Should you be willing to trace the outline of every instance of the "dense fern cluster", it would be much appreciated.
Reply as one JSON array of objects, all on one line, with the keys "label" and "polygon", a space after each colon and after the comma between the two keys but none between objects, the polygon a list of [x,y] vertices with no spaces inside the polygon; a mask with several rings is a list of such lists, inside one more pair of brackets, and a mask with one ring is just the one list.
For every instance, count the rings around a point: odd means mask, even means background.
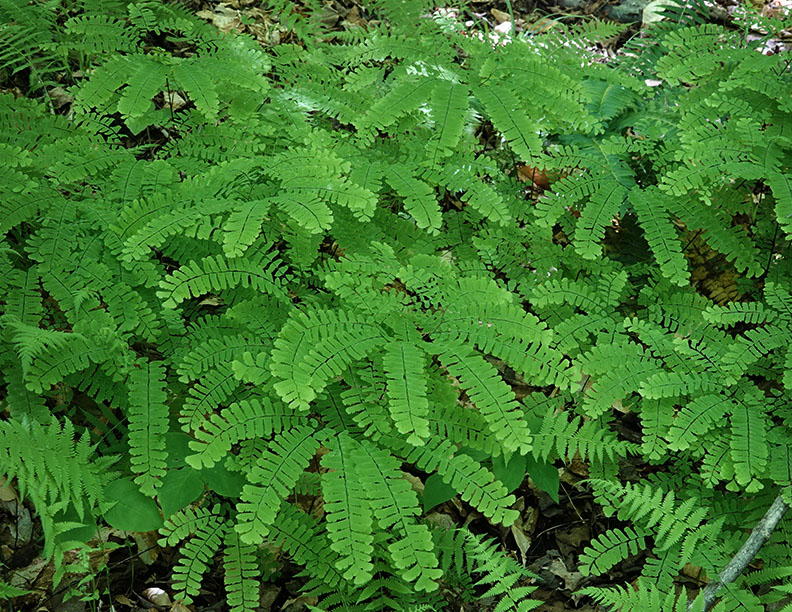
[{"label": "dense fern cluster", "polygon": [[[432,528],[404,470],[437,476],[494,525],[511,525],[520,514],[497,466],[512,462],[547,471],[577,456],[588,462],[595,500],[628,525],[599,535],[580,558],[581,572],[602,574],[631,554],[646,552],[639,591],[589,587],[594,599],[622,610],[686,609],[672,579],[690,562],[713,577],[739,546],[742,532],[792,478],[792,267],[787,241],[792,237],[792,80],[784,57],[764,55],[722,27],[679,18],[637,45],[643,56],[597,64],[586,49],[620,32],[612,24],[560,29],[495,45],[434,20],[421,0],[377,3],[383,24],[336,35],[332,41],[304,40],[264,50],[249,37],[219,32],[182,10],[154,0],[22,4],[3,0],[0,69],[29,95],[0,93],[0,202],[4,420],[0,425],[0,469],[35,506],[44,524],[47,552],[57,558],[77,543],[62,533],[104,519],[125,530],[160,530],[162,545],[181,546],[172,584],[188,604],[198,595],[203,574],[221,561],[231,610],[255,610],[260,576],[277,549],[306,570],[305,592],[319,595],[317,610],[440,610],[450,593],[465,601],[495,596],[498,611],[536,608],[526,571],[478,535]],[[748,579],[724,594],[723,609],[758,610],[778,593],[755,595]],[[521,163],[562,177],[536,202],[514,172]],[[792,564],[784,527],[762,553],[770,581]],[[624,481],[619,462],[640,455],[662,474],[640,483]],[[626,442],[613,425],[615,408],[639,415],[643,440]],[[68,83],[68,114],[56,112],[46,94],[59,78]],[[504,376],[506,369],[532,390],[519,398]],[[132,526],[122,518],[131,505],[151,511]],[[299,502],[306,496],[324,501],[318,514]]]}]

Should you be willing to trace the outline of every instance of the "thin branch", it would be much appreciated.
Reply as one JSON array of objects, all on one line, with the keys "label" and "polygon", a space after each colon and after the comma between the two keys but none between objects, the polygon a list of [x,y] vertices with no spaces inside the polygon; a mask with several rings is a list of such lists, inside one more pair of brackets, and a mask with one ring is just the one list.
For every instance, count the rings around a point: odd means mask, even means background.
[{"label": "thin branch", "polygon": [[[733,582],[744,570],[770,537],[773,531],[789,508],[787,504],[779,494],[764,516],[757,524],[744,544],[718,576],[717,580],[711,581],[700,593],[696,600],[703,598],[703,604],[702,612],[707,612],[717,598],[717,593],[723,585]],[[688,609],[692,608],[692,602],[688,605]]]}]

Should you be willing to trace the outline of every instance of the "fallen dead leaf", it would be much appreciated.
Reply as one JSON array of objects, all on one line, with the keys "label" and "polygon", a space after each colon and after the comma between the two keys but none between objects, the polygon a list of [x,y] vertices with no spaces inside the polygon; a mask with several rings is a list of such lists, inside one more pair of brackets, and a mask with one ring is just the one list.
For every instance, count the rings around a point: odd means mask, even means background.
[{"label": "fallen dead leaf", "polygon": [[503,11],[494,8],[490,10],[492,16],[497,20],[499,24],[505,22],[510,21],[510,15]]},{"label": "fallen dead leaf", "polygon": [[524,566],[526,563],[526,554],[533,540],[520,528],[515,524],[513,524],[510,529],[520,553],[521,561]]},{"label": "fallen dead leaf", "polygon": [[240,33],[244,30],[244,25],[239,16],[239,12],[224,3],[217,4],[213,11],[207,10],[198,11],[196,15],[201,18],[209,21],[223,33],[227,33],[233,30]]},{"label": "fallen dead leaf", "polygon": [[8,483],[7,479],[4,477],[0,479],[0,501],[19,501],[19,498],[17,494],[16,490],[12,485]]},{"label": "fallen dead leaf", "polygon": [[549,572],[563,580],[566,589],[572,591],[576,590],[577,586],[583,578],[582,574],[578,572],[568,570],[563,560],[557,558],[552,560],[547,568]]},{"label": "fallen dead leaf", "polygon": [[129,607],[135,607],[135,603],[125,595],[117,595],[113,597],[115,602]]},{"label": "fallen dead leaf", "polygon": [[173,605],[167,592],[158,587],[149,587],[142,592],[143,596],[156,605],[161,606],[166,606]]}]

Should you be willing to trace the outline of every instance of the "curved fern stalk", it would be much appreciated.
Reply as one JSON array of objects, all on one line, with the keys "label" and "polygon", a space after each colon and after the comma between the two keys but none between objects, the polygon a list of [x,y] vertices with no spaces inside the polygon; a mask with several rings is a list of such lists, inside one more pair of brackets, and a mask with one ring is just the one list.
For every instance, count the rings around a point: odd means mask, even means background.
[{"label": "curved fern stalk", "polygon": [[166,396],[165,385],[165,369],[161,363],[150,362],[142,364],[131,372],[129,383],[129,441],[132,470],[138,474],[134,479],[144,494],[154,496],[166,471],[165,435],[168,429],[169,411],[165,403]]}]

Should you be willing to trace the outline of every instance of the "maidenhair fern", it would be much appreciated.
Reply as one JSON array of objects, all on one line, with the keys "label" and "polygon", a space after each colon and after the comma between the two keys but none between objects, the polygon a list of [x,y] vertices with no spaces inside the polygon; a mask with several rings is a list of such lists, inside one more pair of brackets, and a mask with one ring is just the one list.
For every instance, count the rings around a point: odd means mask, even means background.
[{"label": "maidenhair fern", "polygon": [[[642,564],[636,587],[589,587],[582,592],[605,606],[625,610],[685,610],[688,602],[672,581],[688,563],[715,577],[778,488],[791,485],[792,271],[786,242],[791,234],[789,69],[781,56],[764,55],[723,28],[698,19],[667,21],[644,41],[645,60],[590,61],[585,47],[621,32],[617,26],[557,28],[495,44],[435,21],[423,1],[375,3],[384,20],[319,42],[294,23],[299,44],[263,48],[246,35],[222,34],[184,10],[161,2],[70,3],[65,22],[57,19],[60,3],[19,5],[0,0],[0,74],[27,96],[0,94],[0,208],[4,419],[0,424],[0,471],[34,506],[44,526],[45,554],[62,559],[68,529],[103,519],[119,529],[160,532],[160,545],[180,549],[171,580],[180,600],[199,601],[203,577],[219,562],[232,611],[256,609],[261,566],[288,561],[302,568],[303,592],[316,596],[316,610],[442,610],[450,599],[492,598],[497,612],[533,610],[535,577],[472,530],[441,531],[426,521],[421,490],[406,477],[444,483],[481,516],[475,528],[511,527],[522,512],[498,465],[540,466],[552,474],[561,462],[586,461],[595,501],[620,523],[594,536],[578,560],[581,572],[600,576],[632,556]],[[749,585],[778,580],[792,563],[784,525],[762,553],[766,573],[729,586],[722,605],[753,609],[784,591],[752,592]],[[528,165],[554,179],[537,200],[531,200],[517,170]],[[630,456],[642,458],[658,475],[631,483],[619,469]],[[64,115],[43,95],[62,82],[72,100]],[[640,425],[641,439],[626,439],[617,419],[629,411]]]}]

